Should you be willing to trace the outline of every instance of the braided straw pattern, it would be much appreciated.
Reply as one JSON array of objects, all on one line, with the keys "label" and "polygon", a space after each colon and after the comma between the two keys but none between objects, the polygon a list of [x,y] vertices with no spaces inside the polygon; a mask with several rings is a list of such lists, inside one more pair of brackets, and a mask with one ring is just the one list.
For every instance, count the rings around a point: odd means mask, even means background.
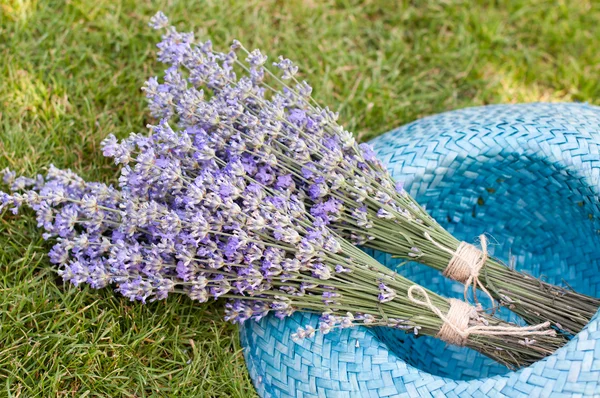
[{"label": "braided straw pattern", "polygon": [[[517,268],[537,276],[542,275],[551,283],[564,284],[563,280],[581,293],[600,295],[600,212],[598,196],[600,188],[600,108],[582,104],[527,104],[470,108],[425,118],[377,138],[372,144],[397,180],[404,180],[405,187],[439,222],[459,239],[471,242],[483,231],[489,233],[489,253],[506,261],[513,257]],[[241,329],[241,338],[250,374],[260,396],[277,397],[502,396],[506,397],[600,395],[600,311],[581,333],[551,356],[519,371],[510,372],[481,355],[464,347],[448,346],[438,339],[427,337],[417,338],[389,328],[351,328],[293,343],[290,336],[300,326],[317,325],[318,315],[298,313],[282,321],[270,316],[258,322],[247,322]],[[462,298],[464,286],[443,277],[441,273],[423,265],[412,263],[399,268],[398,272],[432,290],[449,297]],[[369,251],[382,263],[393,268],[399,261],[384,253]],[[499,314],[506,319],[519,320],[504,308]],[[490,303],[486,295],[479,295],[484,307]]]}]

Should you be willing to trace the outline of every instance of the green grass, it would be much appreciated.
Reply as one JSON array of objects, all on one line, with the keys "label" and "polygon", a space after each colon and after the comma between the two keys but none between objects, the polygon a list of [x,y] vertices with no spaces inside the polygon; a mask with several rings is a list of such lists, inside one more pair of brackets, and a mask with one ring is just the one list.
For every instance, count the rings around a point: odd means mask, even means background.
[{"label": "green grass", "polygon": [[[341,120],[363,141],[422,116],[456,108],[492,103],[544,101],[586,101],[598,104],[600,65],[600,7],[589,1],[495,1],[493,6],[467,1],[320,1],[217,0],[213,1],[69,0],[0,0],[0,169],[7,166],[30,175],[50,164],[71,168],[90,179],[115,182],[116,170],[99,152],[99,142],[110,132],[122,137],[133,131],[142,131],[150,120],[139,89],[146,78],[162,70],[153,57],[157,35],[145,26],[148,19],[158,8],[166,12],[180,29],[194,29],[200,37],[210,36],[218,47],[237,37],[250,47],[259,46],[273,56],[282,54],[301,62],[302,75],[314,85],[316,98],[341,112]],[[50,245],[42,240],[31,216],[17,218],[5,212],[0,218],[0,396],[22,397],[89,396],[134,397],[253,396],[234,326],[223,323],[218,305],[197,306],[182,298],[143,307],[114,296],[111,291],[80,290],[61,284],[44,255]]]}]

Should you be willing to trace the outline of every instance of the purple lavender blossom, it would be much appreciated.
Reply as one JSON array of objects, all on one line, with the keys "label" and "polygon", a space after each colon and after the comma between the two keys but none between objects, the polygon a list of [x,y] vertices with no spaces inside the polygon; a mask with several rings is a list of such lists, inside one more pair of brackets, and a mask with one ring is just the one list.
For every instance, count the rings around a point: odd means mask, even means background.
[{"label": "purple lavender blossom", "polygon": [[380,283],[379,286],[380,292],[378,298],[381,303],[383,303],[391,301],[397,296],[397,292],[384,284],[385,283]]},{"label": "purple lavender blossom", "polygon": [[404,187],[404,183],[401,181],[397,181],[395,184],[395,188],[396,192],[400,193],[401,194],[405,192]]},{"label": "purple lavender blossom", "polygon": [[149,26],[156,30],[160,29],[165,28],[168,26],[168,19],[165,14],[160,11],[156,14],[150,19]]},{"label": "purple lavender blossom", "polygon": [[288,59],[286,59],[280,56],[278,60],[278,62],[274,62],[273,65],[280,69],[283,72],[282,79],[286,80],[289,79],[293,78],[294,76],[298,71],[298,66],[294,65],[292,61]]}]

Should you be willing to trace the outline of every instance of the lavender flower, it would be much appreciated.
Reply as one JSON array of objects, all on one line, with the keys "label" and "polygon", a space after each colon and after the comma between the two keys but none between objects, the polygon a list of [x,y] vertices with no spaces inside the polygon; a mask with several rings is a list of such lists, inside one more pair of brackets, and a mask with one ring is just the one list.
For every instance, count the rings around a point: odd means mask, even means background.
[{"label": "lavender flower", "polygon": [[391,301],[397,296],[397,292],[393,289],[387,286],[383,283],[380,283],[379,286],[380,292],[378,298],[379,302],[383,303]]},{"label": "lavender flower", "polygon": [[166,28],[168,25],[168,19],[164,13],[160,12],[156,14],[150,19],[149,26],[153,28],[158,30],[159,29]]}]

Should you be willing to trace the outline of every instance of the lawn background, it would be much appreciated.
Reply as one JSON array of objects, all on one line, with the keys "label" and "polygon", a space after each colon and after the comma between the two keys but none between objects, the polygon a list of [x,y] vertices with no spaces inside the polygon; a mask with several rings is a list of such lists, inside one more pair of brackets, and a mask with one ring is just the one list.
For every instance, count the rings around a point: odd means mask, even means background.
[{"label": "lawn background", "polygon": [[[200,38],[210,37],[221,49],[236,37],[250,47],[260,47],[273,57],[281,54],[300,62],[302,76],[315,87],[314,97],[341,113],[341,121],[363,141],[425,115],[474,105],[540,101],[585,101],[598,104],[600,65],[600,5],[591,1],[398,1],[244,0],[235,1],[45,0],[0,0],[0,169],[7,166],[29,175],[52,163],[59,167],[71,168],[87,178],[114,183],[117,169],[99,151],[99,142],[110,132],[122,137],[151,123],[140,88],[146,79],[162,70],[153,53],[158,36],[145,25],[158,9],[165,11],[180,30],[194,30]],[[143,307],[114,296],[110,290],[82,290],[63,285],[51,269],[45,255],[50,245],[42,240],[31,216],[16,218],[7,212],[0,216],[0,397],[131,397],[254,396],[234,326],[223,323],[218,305],[197,306],[184,299],[172,299]]]}]

